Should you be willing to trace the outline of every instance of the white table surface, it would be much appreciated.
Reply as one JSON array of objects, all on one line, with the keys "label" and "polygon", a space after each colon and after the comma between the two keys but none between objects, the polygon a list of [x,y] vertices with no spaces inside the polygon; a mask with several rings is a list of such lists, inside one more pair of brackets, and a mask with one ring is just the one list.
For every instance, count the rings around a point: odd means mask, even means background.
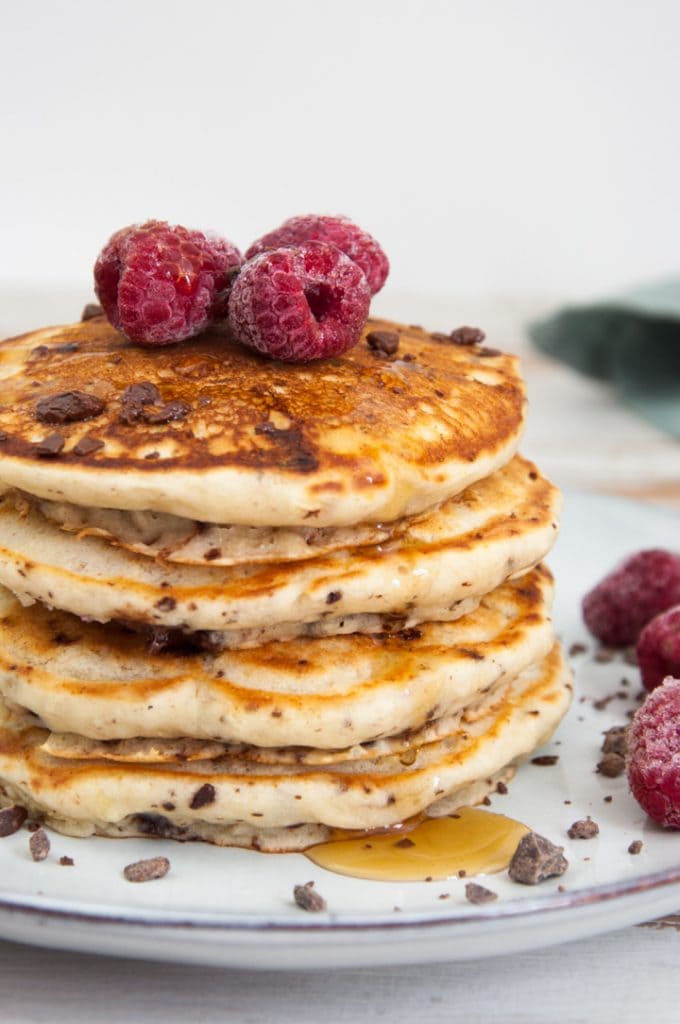
[{"label": "white table surface", "polygon": [[[321,1018],[329,1024],[384,1019],[394,1024],[438,1024],[443,1021],[584,1024],[620,1024],[647,1019],[652,1024],[675,1024],[680,1018],[680,918],[669,917],[651,926],[638,926],[598,938],[499,959],[443,965],[285,974],[230,971],[55,952],[0,941],[0,1023],[19,1022],[173,1022],[232,1021],[306,1024]],[[529,351],[521,325],[547,305],[533,302],[472,303],[399,297],[391,299],[391,315],[438,330],[475,322],[487,330],[489,344],[522,352],[530,397],[530,422],[523,447],[559,484],[633,496],[680,507],[680,446],[619,405],[607,389]],[[35,289],[0,289],[0,337],[45,324],[76,319],[88,292],[50,294]]]}]

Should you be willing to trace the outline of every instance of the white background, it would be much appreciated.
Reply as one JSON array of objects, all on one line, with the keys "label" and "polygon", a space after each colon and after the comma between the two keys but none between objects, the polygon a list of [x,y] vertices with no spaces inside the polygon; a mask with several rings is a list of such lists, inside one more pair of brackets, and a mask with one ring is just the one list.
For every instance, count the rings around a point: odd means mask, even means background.
[{"label": "white background", "polygon": [[0,285],[89,286],[93,259],[111,231],[150,216],[220,231],[242,246],[295,212],[345,212],[379,237],[392,261],[392,275],[378,308],[390,314],[390,294],[587,296],[676,271],[680,262],[680,58],[680,4],[667,0],[451,0],[345,0],[332,4],[310,0],[146,0],[36,0],[0,4]]}]

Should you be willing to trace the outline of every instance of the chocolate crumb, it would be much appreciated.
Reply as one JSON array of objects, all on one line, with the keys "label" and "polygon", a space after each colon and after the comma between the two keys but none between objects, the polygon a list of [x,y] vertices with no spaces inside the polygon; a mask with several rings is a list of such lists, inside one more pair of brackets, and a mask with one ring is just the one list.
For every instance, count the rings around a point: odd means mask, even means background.
[{"label": "chocolate crumb", "polygon": [[172,811],[176,809],[176,806],[173,802],[169,801],[165,801],[167,802],[163,802],[162,807],[167,811]]},{"label": "chocolate crumb", "polygon": [[496,357],[502,355],[502,353],[499,349],[488,347],[482,347],[477,350],[476,354],[481,357]]},{"label": "chocolate crumb", "polygon": [[496,792],[501,795],[507,795],[508,791],[508,787],[503,781],[499,780],[496,786]]},{"label": "chocolate crumb", "polygon": [[56,345],[54,351],[61,353],[69,353],[80,350],[80,344],[76,342],[67,342]]},{"label": "chocolate crumb", "polygon": [[559,761],[559,755],[540,755],[531,759],[531,763],[540,766],[553,766]]},{"label": "chocolate crumb", "polygon": [[152,858],[143,860],[127,865],[123,872],[125,879],[131,882],[138,883],[159,879],[165,876],[170,869],[170,862],[164,855]]},{"label": "chocolate crumb", "polygon": [[204,557],[206,561],[212,561],[222,557],[222,549],[219,547],[212,547],[204,552]]},{"label": "chocolate crumb", "polygon": [[325,910],[327,906],[325,899],[314,889],[314,882],[310,881],[303,885],[296,885],[293,890],[294,900],[297,906],[308,912],[320,912]]},{"label": "chocolate crumb", "polygon": [[522,837],[512,857],[509,868],[509,875],[512,880],[522,884],[533,885],[541,882],[548,878],[564,874],[568,867],[568,862],[563,853],[563,848],[557,846],[546,838],[534,832],[530,832]]},{"label": "chocolate crumb", "polygon": [[199,809],[214,802],[216,798],[216,791],[214,786],[209,783],[205,783],[195,792],[190,802],[189,807],[194,810]]},{"label": "chocolate crumb", "polygon": [[616,658],[617,652],[614,648],[603,646],[597,650],[594,656],[594,660],[598,663],[602,663],[604,664],[611,663]]},{"label": "chocolate crumb", "polygon": [[330,605],[335,603],[341,600],[342,596],[342,592],[339,590],[335,590],[329,592],[326,597],[326,604]]},{"label": "chocolate crumb", "polygon": [[77,390],[60,393],[45,397],[36,404],[36,417],[41,423],[58,424],[87,420],[100,415],[105,408],[105,404],[98,396]]},{"label": "chocolate crumb", "polygon": [[59,858],[59,864],[62,866],[74,866],[74,860],[70,856],[64,855]]},{"label": "chocolate crumb", "polygon": [[450,893],[442,893],[438,895],[438,899],[441,900],[445,900],[450,898]]},{"label": "chocolate crumb", "polygon": [[611,795],[606,795],[603,799],[603,801],[607,803],[611,803],[613,800],[613,796]]},{"label": "chocolate crumb", "polygon": [[485,806],[491,806],[492,801],[491,800],[488,795],[485,795],[481,802]]},{"label": "chocolate crumb", "polygon": [[587,652],[587,646],[582,643],[573,643],[570,647],[568,653],[570,657],[578,656]]},{"label": "chocolate crumb", "polygon": [[73,450],[73,454],[80,456],[86,456],[94,453],[104,447],[104,442],[101,440],[88,435],[80,439],[74,447]]},{"label": "chocolate crumb", "polygon": [[468,882],[465,887],[465,896],[468,902],[477,905],[488,903],[497,899],[497,893],[483,886],[473,882]]},{"label": "chocolate crumb", "polygon": [[557,890],[558,892],[563,893],[566,891],[566,887],[565,886],[560,884],[559,886],[558,884]]},{"label": "chocolate crumb", "polygon": [[589,815],[587,818],[578,820],[573,823],[568,830],[568,836],[572,839],[590,839],[599,834],[599,826]]},{"label": "chocolate crumb", "polygon": [[121,396],[122,403],[127,404],[129,403],[141,405],[153,404],[160,401],[160,394],[156,385],[149,381],[143,381],[127,386],[124,390]]},{"label": "chocolate crumb", "polygon": [[397,848],[408,848],[413,847],[416,845],[412,839],[405,837],[397,841],[393,845]]},{"label": "chocolate crumb", "polygon": [[462,878],[466,877],[467,873],[465,869],[461,869],[457,872],[457,876],[462,879]]},{"label": "chocolate crumb", "polygon": [[50,850],[50,842],[46,832],[43,828],[38,828],[31,836],[29,843],[29,847],[31,855],[34,861],[39,862],[46,859]]},{"label": "chocolate crumb", "polygon": [[392,355],[396,353],[398,349],[400,340],[399,335],[395,332],[378,330],[369,332],[365,338],[370,349],[377,353],[388,355]]},{"label": "chocolate crumb", "polygon": [[59,454],[62,450],[66,441],[63,436],[57,432],[53,432],[41,441],[36,443],[35,448],[36,454],[41,457],[53,457]]},{"label": "chocolate crumb", "polygon": [[185,418],[191,410],[191,405],[180,399],[170,401],[156,409],[149,410],[145,409],[141,410],[138,418],[149,425],[164,424]]},{"label": "chocolate crumb", "polygon": [[32,833],[37,831],[41,826],[38,821],[29,821],[26,825],[27,830]]},{"label": "chocolate crumb", "polygon": [[619,726],[614,726],[604,732],[604,737],[601,749],[604,754],[615,753],[625,758],[627,751],[627,747],[628,727],[624,725]]},{"label": "chocolate crumb", "polygon": [[631,666],[637,666],[638,664],[637,650],[635,645],[632,645],[625,648],[623,652],[623,659],[625,663]]},{"label": "chocolate crumb", "polygon": [[154,607],[163,612],[169,612],[174,610],[177,604],[176,599],[168,595],[159,600],[155,603]]},{"label": "chocolate crumb", "polygon": [[620,754],[613,751],[604,755],[597,765],[596,771],[608,778],[614,778],[618,777],[624,773],[626,765],[625,758]]},{"label": "chocolate crumb", "polygon": [[401,630],[396,634],[400,640],[408,642],[414,641],[420,639],[422,636],[422,631],[414,627]]},{"label": "chocolate crumb", "polygon": [[45,345],[40,345],[33,348],[30,353],[30,358],[41,358],[49,354],[49,347]]},{"label": "chocolate crumb", "polygon": [[0,812],[0,837],[6,837],[15,833],[19,830],[26,820],[28,816],[26,809],[18,804],[3,808]]},{"label": "chocolate crumb", "polygon": [[466,346],[479,345],[484,341],[486,336],[484,331],[476,327],[462,326],[451,331],[448,337],[449,342],[457,345]]},{"label": "chocolate crumb", "polygon": [[100,316],[103,315],[103,309],[98,303],[89,303],[84,306],[81,315],[81,323]]},{"label": "chocolate crumb", "polygon": [[638,855],[641,851],[643,847],[643,842],[638,839],[630,843],[628,847],[628,853],[632,855]]}]

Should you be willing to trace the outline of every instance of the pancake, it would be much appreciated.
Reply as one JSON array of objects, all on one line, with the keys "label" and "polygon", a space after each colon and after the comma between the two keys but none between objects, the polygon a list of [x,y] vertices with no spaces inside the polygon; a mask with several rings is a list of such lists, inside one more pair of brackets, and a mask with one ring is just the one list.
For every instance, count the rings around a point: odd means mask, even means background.
[{"label": "pancake", "polygon": [[33,508],[18,516],[10,497],[0,498],[0,582],[26,602],[37,600],[99,621],[126,620],[187,630],[225,631],[270,628],[282,623],[304,624],[361,614],[406,616],[411,618],[450,617],[458,602],[487,593],[508,578],[529,568],[543,558],[556,538],[559,492],[527,461],[517,456],[505,467],[409,525],[403,535],[388,545],[348,549],[305,562],[220,568],[163,565],[90,536],[75,538],[49,522]]},{"label": "pancake", "polygon": [[435,814],[443,801],[448,814],[459,802],[468,802],[470,788],[481,782],[482,786],[527,757],[552,734],[568,706],[571,694],[571,678],[558,645],[547,658],[517,677],[500,705],[471,724],[459,725],[449,736],[412,749],[416,756],[410,766],[394,756],[321,767],[257,765],[234,756],[187,764],[160,765],[116,763],[99,760],[65,761],[51,756],[41,749],[47,737],[45,728],[29,727],[5,705],[0,733],[0,776],[6,800],[16,800],[57,830],[73,834],[154,834],[186,839],[193,837],[187,830],[195,829],[196,837],[211,838],[205,829],[212,830],[212,841],[236,842],[232,827],[241,822],[261,831],[287,829],[300,824],[349,829],[385,828],[427,811]]},{"label": "pancake", "polygon": [[6,591],[0,591],[0,692],[10,701],[37,714],[51,731],[104,740],[137,738],[194,738],[269,747],[297,746],[336,750],[403,733],[466,707],[488,689],[503,684],[546,655],[554,640],[549,612],[553,578],[541,567],[485,596],[477,611],[452,623],[428,623],[411,633],[363,635],[275,643],[248,650],[200,655],[149,654],[141,637],[116,626],[82,622],[66,612],[50,611],[38,603],[25,609]]},{"label": "pancake", "polygon": [[[516,358],[475,346],[457,345],[419,329],[370,319],[360,343],[342,357],[310,365],[277,363],[258,356],[232,341],[225,329],[209,331],[193,341],[153,350],[133,346],[101,317],[82,323],[45,329],[0,343],[0,481],[41,497],[88,507],[155,511],[212,523],[252,526],[334,526],[388,522],[417,513],[457,493],[506,463],[515,451],[523,425],[525,398]],[[366,335],[375,330],[397,331],[401,343],[395,357],[378,358],[366,343]],[[75,390],[89,395],[85,419],[73,419],[73,408],[56,412],[48,400]],[[136,398],[123,399],[129,385],[137,385]],[[47,437],[57,434],[51,445],[41,446]]]}]

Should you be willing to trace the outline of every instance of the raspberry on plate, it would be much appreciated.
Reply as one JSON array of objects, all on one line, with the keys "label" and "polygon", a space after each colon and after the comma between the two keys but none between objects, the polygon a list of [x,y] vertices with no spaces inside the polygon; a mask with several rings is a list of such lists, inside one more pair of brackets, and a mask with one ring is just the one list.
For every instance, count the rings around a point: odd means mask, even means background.
[{"label": "raspberry on plate", "polygon": [[643,684],[647,690],[652,690],[659,686],[667,676],[680,676],[680,603],[653,618],[641,632],[637,645],[637,656]]},{"label": "raspberry on plate", "polygon": [[357,343],[367,318],[370,301],[370,291],[364,274],[358,265],[334,246],[312,241],[299,246],[266,251],[245,264],[234,284],[229,302],[229,324],[236,339],[261,353],[283,361],[300,362],[340,355]]},{"label": "raspberry on plate", "polygon": [[215,319],[225,316],[234,271],[242,265],[242,255],[231,243],[223,239],[159,221],[149,221],[141,225],[132,225],[115,233],[101,252],[95,264],[95,289],[104,311],[111,324],[134,342],[143,345],[165,345],[192,337],[204,330]]},{"label": "raspberry on plate", "polygon": [[673,605],[680,603],[680,555],[660,548],[641,551],[629,557],[584,597],[583,604],[583,616],[588,629],[606,646],[624,646],[636,643],[641,630],[655,616]]},{"label": "raspberry on plate", "polygon": [[664,827],[676,829],[680,828],[680,679],[669,677],[650,694],[634,716],[629,730],[628,753],[628,779],[631,791],[640,805],[653,820]]},{"label": "raspberry on plate", "polygon": [[246,260],[268,249],[299,245],[310,241],[320,241],[334,245],[358,264],[366,276],[372,295],[382,289],[389,272],[389,264],[386,254],[374,238],[345,217],[335,216],[304,215],[290,218],[278,228],[255,241],[246,252]]}]

